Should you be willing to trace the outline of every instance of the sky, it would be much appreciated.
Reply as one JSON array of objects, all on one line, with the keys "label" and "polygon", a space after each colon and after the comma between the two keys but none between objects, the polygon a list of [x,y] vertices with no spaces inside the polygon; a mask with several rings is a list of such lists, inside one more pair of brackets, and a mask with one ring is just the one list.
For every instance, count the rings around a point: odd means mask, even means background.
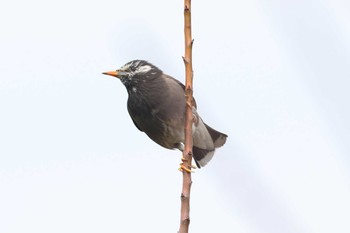
[{"label": "sky", "polygon": [[[29,1],[17,0],[3,3],[0,12],[0,233],[43,232],[175,232],[179,229],[182,175],[178,170],[182,152],[161,148],[134,127],[126,109],[127,93],[120,81],[100,73],[117,69],[130,60],[141,59],[147,60],[179,80],[184,81],[184,68],[183,1],[140,1]],[[350,3],[342,0],[300,1],[249,0],[245,1],[192,1],[192,18],[194,91],[199,113],[207,124],[229,136],[225,146],[217,150],[213,160],[205,167],[193,173],[192,179],[190,232],[259,233],[303,233],[350,232],[350,112],[349,108],[350,70]]]}]

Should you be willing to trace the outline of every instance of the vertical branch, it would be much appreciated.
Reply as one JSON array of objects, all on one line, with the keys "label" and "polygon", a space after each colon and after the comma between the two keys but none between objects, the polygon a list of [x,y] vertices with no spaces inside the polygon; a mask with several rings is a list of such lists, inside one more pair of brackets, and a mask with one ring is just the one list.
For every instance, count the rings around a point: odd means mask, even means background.
[{"label": "vertical branch", "polygon": [[191,0],[184,0],[184,23],[185,45],[185,55],[183,59],[185,65],[186,77],[185,91],[186,101],[186,105],[185,136],[185,144],[183,152],[183,162],[182,167],[183,177],[183,181],[181,197],[181,211],[180,226],[179,233],[188,233],[190,218],[189,214],[190,208],[190,191],[192,182],[191,178],[192,148],[193,144],[192,131],[193,116],[192,112],[193,100],[193,91],[192,87],[193,81],[192,56],[192,48],[193,42],[191,32]]}]

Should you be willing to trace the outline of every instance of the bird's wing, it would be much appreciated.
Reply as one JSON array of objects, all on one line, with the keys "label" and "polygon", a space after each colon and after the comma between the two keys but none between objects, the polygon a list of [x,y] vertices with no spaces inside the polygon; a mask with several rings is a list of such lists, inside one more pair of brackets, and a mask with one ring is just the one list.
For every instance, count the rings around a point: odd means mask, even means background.
[{"label": "bird's wing", "polygon": [[[185,85],[176,79],[168,75],[164,74],[163,73],[164,78],[165,78],[175,81],[175,83],[176,83],[183,89],[184,95],[185,93],[185,89],[186,89]],[[196,109],[197,107],[197,105],[194,96],[193,98],[193,105]]]},{"label": "bird's wing", "polygon": [[[168,129],[178,129],[179,125],[184,125],[185,119],[186,100],[185,99],[185,87],[182,83],[168,75],[163,74],[162,78],[163,78],[164,82],[161,89],[156,92],[157,98],[153,98],[154,101],[152,105],[153,109],[152,113],[153,117],[163,123],[164,126],[167,126]],[[193,104],[196,109],[196,103],[193,98]]]}]

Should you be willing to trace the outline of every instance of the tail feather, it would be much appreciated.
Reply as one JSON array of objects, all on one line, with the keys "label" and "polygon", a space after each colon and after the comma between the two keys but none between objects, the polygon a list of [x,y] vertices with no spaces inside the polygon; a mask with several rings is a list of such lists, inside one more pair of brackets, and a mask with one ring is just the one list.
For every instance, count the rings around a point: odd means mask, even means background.
[{"label": "tail feather", "polygon": [[[227,135],[215,130],[207,125],[203,122],[201,123],[203,123],[205,127],[201,128],[208,132],[207,133],[203,133],[204,131],[202,130],[201,132],[205,135],[208,135],[205,141],[203,137],[201,141],[202,145],[199,143],[193,146],[192,153],[193,151],[193,157],[195,161],[198,168],[205,166],[212,158],[214,154],[216,148],[223,146],[225,144],[227,137]],[[203,142],[205,143],[206,141],[206,147],[204,150],[203,146],[204,148]],[[209,141],[212,140],[212,142]]]},{"label": "tail feather", "polygon": [[220,147],[224,145],[228,136],[225,134],[215,130],[206,124],[204,123],[213,141],[215,148],[216,148]]},{"label": "tail feather", "polygon": [[206,165],[212,158],[214,154],[215,150],[215,149],[212,150],[202,149],[195,146],[194,145],[192,150],[193,154],[193,157],[195,161],[198,168],[200,168]]}]

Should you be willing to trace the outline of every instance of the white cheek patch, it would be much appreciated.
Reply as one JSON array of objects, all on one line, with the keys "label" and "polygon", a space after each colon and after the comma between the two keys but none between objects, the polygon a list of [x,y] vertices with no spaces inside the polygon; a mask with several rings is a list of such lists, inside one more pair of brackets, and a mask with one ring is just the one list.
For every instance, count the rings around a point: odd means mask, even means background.
[{"label": "white cheek patch", "polygon": [[152,67],[148,65],[146,65],[139,67],[136,71],[136,73],[146,73],[152,69]]}]

